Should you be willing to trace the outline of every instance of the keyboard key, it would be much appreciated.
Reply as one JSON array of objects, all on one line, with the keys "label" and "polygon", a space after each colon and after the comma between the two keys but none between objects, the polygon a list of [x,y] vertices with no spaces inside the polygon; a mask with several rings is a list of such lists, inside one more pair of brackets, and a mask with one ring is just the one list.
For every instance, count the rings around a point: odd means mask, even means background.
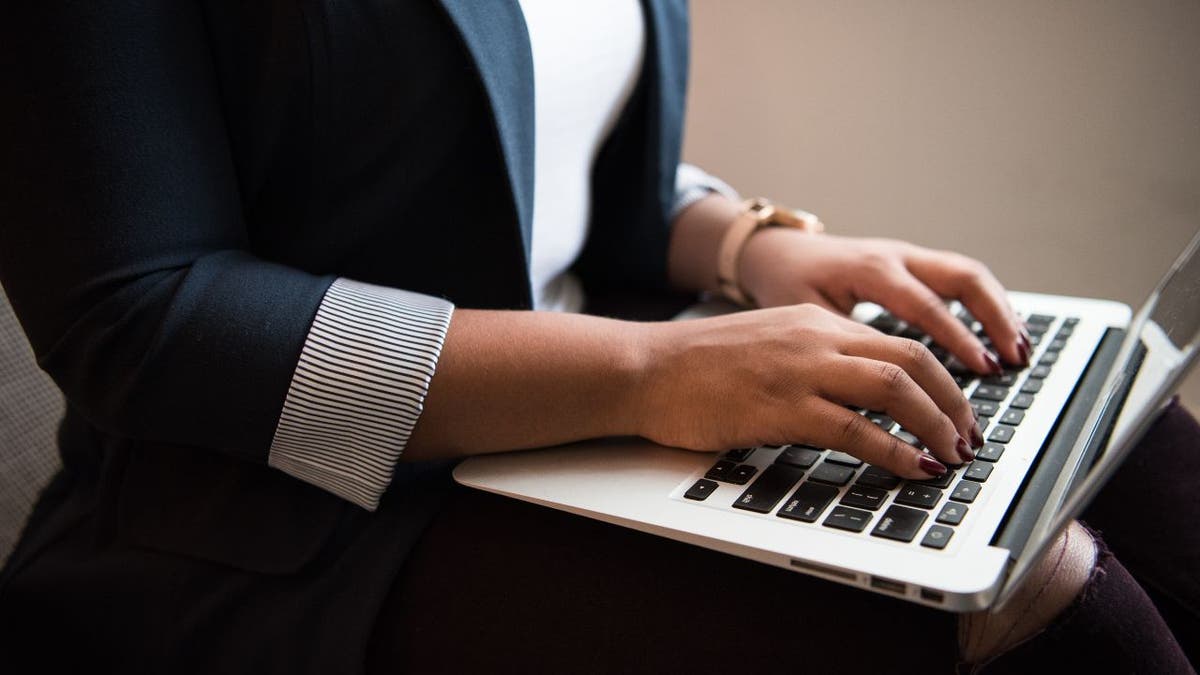
[{"label": "keyboard key", "polygon": [[885,502],[888,495],[887,491],[876,488],[862,486],[857,484],[850,487],[839,503],[843,505],[867,509],[872,511],[876,510]]},{"label": "keyboard key", "polygon": [[810,479],[839,486],[846,485],[855,473],[855,469],[826,462],[822,462],[810,475]]},{"label": "keyboard key", "polygon": [[999,411],[999,404],[995,401],[983,399],[971,398],[970,403],[977,417],[990,417],[996,415]]},{"label": "keyboard key", "polygon": [[1051,367],[1048,365],[1038,365],[1030,370],[1029,375],[1032,378],[1043,379],[1049,375],[1051,371]]},{"label": "keyboard key", "polygon": [[941,498],[943,494],[941,490],[932,487],[910,482],[902,488],[895,498],[895,503],[927,509],[931,509]]},{"label": "keyboard key", "polygon": [[900,428],[893,432],[893,435],[897,437],[900,440],[918,449],[924,449],[923,445],[917,437],[904,429]]},{"label": "keyboard key", "polygon": [[754,448],[741,448],[727,451],[724,456],[728,460],[736,462],[744,462],[754,452]]},{"label": "keyboard key", "polygon": [[964,390],[977,380],[973,376],[956,373],[952,373],[952,378],[959,387]]},{"label": "keyboard key", "polygon": [[996,386],[1008,388],[1014,385],[1018,374],[1010,371],[997,375],[990,376],[983,379],[982,383],[986,385]]},{"label": "keyboard key", "polygon": [[1040,342],[1040,337],[1048,331],[1049,327],[1048,325],[1038,324],[1027,324],[1026,328],[1032,338],[1039,338],[1038,342]]},{"label": "keyboard key", "polygon": [[999,424],[991,431],[987,437],[988,441],[999,443],[1007,443],[1011,440],[1016,429],[1010,426]]},{"label": "keyboard key", "polygon": [[972,393],[972,398],[994,401],[1003,401],[1007,396],[1010,391],[1006,388],[982,384]]},{"label": "keyboard key", "polygon": [[1001,417],[999,421],[1004,424],[1015,426],[1019,425],[1023,420],[1025,414],[1024,410],[1016,409],[1010,407]]},{"label": "keyboard key", "polygon": [[893,316],[886,313],[882,313],[867,324],[881,332],[888,334],[893,334],[899,327],[900,321]]},{"label": "keyboard key", "polygon": [[939,476],[933,478],[920,480],[915,480],[910,482],[940,488],[946,488],[953,480],[955,476],[955,472],[952,470],[948,470],[947,472]]},{"label": "keyboard key", "polygon": [[926,533],[921,542],[921,546],[937,549],[943,549],[948,543],[954,532],[952,528],[939,525],[932,525]]},{"label": "keyboard key", "polygon": [[983,462],[972,462],[971,464],[963,474],[963,479],[979,482],[984,482],[987,480],[994,468],[991,463]]},{"label": "keyboard key", "polygon": [[1073,326],[1064,325],[1057,333],[1056,339],[1065,339],[1073,335]]},{"label": "keyboard key", "polygon": [[1026,394],[1035,394],[1040,392],[1044,383],[1043,379],[1029,377],[1026,380],[1022,386],[1020,392]]},{"label": "keyboard key", "polygon": [[1073,326],[1077,325],[1079,321],[1079,317],[1069,317],[1064,319],[1063,326]]},{"label": "keyboard key", "polygon": [[742,509],[760,513],[769,513],[803,476],[803,470],[785,465],[779,464],[773,464],[766,468],[758,479],[750,486],[742,494],[733,504],[734,508]]},{"label": "keyboard key", "polygon": [[993,462],[998,461],[1003,454],[1005,449],[1004,445],[993,443],[985,443],[976,453],[976,459],[988,462]]},{"label": "keyboard key", "polygon": [[955,357],[952,357],[944,363],[944,367],[953,375],[960,375],[966,378],[973,379],[977,377],[973,370],[968,367]]},{"label": "keyboard key", "polygon": [[896,425],[893,419],[882,412],[870,411],[865,415],[870,421],[884,431],[890,431]]},{"label": "keyboard key", "polygon": [[907,326],[897,334],[900,337],[909,339],[924,343],[927,337],[925,333],[915,326]]},{"label": "keyboard key", "polygon": [[798,445],[794,445],[786,448],[778,455],[775,461],[776,463],[785,464],[802,468],[806,468],[810,467],[820,458],[821,454],[819,450],[806,446]]},{"label": "keyboard key", "polygon": [[700,479],[684,494],[685,498],[698,501],[703,501],[720,485],[712,480]]},{"label": "keyboard key", "polygon": [[975,500],[981,489],[981,483],[965,481],[959,482],[950,496],[950,500],[967,503],[971,503]]},{"label": "keyboard key", "polygon": [[864,530],[871,520],[871,513],[842,506],[834,508],[822,524],[826,526],[854,532],[860,532]]},{"label": "keyboard key", "polygon": [[826,461],[847,466],[854,467],[861,466],[863,462],[859,459],[846,453],[838,451],[832,451],[826,456]]},{"label": "keyboard key", "polygon": [[728,481],[739,485],[746,484],[757,472],[757,468],[751,465],[745,464],[741,464],[736,466]]},{"label": "keyboard key", "polygon": [[798,487],[794,493],[785,501],[785,506],[776,514],[780,517],[807,522],[815,522],[827,506],[838,493],[836,488],[807,481]]},{"label": "keyboard key", "polygon": [[705,478],[713,480],[728,482],[734,471],[737,465],[733,462],[723,460],[719,461],[706,473]]},{"label": "keyboard key", "polygon": [[1014,398],[1010,403],[1010,408],[1026,409],[1030,407],[1034,400],[1034,395],[1026,393],[1021,393],[1014,397]]},{"label": "keyboard key", "polygon": [[1059,357],[1059,351],[1048,351],[1043,354],[1038,363],[1040,365],[1052,365],[1056,363]]},{"label": "keyboard key", "polygon": [[992,417],[986,416],[980,416],[976,418],[976,420],[978,425],[981,433],[986,430],[992,421]]},{"label": "keyboard key", "polygon": [[960,524],[968,511],[968,507],[962,504],[952,502],[948,502],[943,507],[936,518],[936,522],[945,524],[954,525]]},{"label": "keyboard key", "polygon": [[886,470],[875,466],[868,466],[859,477],[855,485],[863,485],[878,488],[885,490],[891,490],[895,488],[899,485],[901,479],[897,476]]},{"label": "keyboard key", "polygon": [[1056,317],[1051,315],[1037,314],[1033,314],[1026,320],[1027,324],[1042,325],[1049,325],[1055,321]]},{"label": "keyboard key", "polygon": [[1049,343],[1046,350],[1052,351],[1059,352],[1066,347],[1066,340],[1060,337],[1057,337]]},{"label": "keyboard key", "polygon": [[874,536],[905,542],[911,542],[929,515],[926,512],[901,506],[892,505],[882,516],[878,524],[871,533]]}]

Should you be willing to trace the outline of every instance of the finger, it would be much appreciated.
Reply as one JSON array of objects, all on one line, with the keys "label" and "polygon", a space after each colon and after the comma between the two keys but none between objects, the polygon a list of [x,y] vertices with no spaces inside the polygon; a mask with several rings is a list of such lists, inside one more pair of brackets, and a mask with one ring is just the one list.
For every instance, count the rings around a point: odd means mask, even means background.
[{"label": "finger", "polygon": [[970,461],[975,457],[954,423],[901,366],[891,362],[858,357],[842,357],[836,365],[839,376],[822,382],[818,388],[821,395],[836,402],[855,405],[885,412],[913,434],[943,462],[958,464]]},{"label": "finger", "polygon": [[972,447],[982,446],[983,438],[970,404],[947,370],[925,346],[914,340],[876,335],[848,338],[841,350],[843,354],[893,363],[901,367],[932,400],[937,407],[952,421],[959,435],[969,440]]},{"label": "finger", "polygon": [[830,448],[848,453],[870,464],[881,467],[899,476],[915,479],[926,479],[945,474],[947,468],[931,456],[880,429],[863,416],[827,400],[815,399],[810,407],[806,428],[797,430],[797,436],[816,446]]},{"label": "finger", "polygon": [[906,265],[910,272],[935,292],[943,296],[957,299],[981,322],[1001,357],[1008,363],[1023,366],[1027,365],[1031,347],[1027,332],[1009,303],[1003,287],[986,266],[972,259],[957,254],[928,251],[920,251],[908,258]]},{"label": "finger", "polygon": [[886,282],[886,288],[880,289],[881,298],[875,301],[889,309],[898,317],[916,326],[926,333],[936,342],[956,356],[960,362],[979,373],[998,374],[1003,370],[998,361],[968,329],[948,310],[943,299],[904,268],[898,268],[891,273]]}]

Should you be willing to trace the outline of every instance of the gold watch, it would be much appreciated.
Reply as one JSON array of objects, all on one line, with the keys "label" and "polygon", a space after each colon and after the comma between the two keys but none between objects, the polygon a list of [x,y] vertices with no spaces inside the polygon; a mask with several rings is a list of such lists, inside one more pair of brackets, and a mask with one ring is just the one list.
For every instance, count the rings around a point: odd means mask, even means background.
[{"label": "gold watch", "polygon": [[825,231],[824,224],[813,214],[802,211],[795,211],[775,205],[762,197],[743,201],[743,212],[730,226],[724,235],[718,251],[717,268],[718,289],[724,297],[742,306],[751,307],[755,305],[754,299],[741,287],[738,271],[740,259],[747,241],[758,230],[770,227],[787,227],[814,234]]}]

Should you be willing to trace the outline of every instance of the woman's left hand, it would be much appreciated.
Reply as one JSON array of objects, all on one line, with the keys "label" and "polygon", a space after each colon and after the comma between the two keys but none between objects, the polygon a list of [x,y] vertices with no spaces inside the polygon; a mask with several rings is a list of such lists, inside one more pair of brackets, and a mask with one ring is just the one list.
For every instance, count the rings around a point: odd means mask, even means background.
[{"label": "woman's left hand", "polygon": [[981,373],[998,373],[1002,368],[994,355],[948,310],[944,299],[957,299],[981,322],[1000,357],[1009,364],[1027,366],[1031,347],[1025,327],[1008,302],[1003,287],[983,263],[957,253],[927,249],[903,241],[808,234],[786,228],[767,228],[752,235],[744,247],[738,270],[742,286],[761,307],[813,303],[846,314],[861,300],[877,303],[902,320],[917,326],[969,367]]}]

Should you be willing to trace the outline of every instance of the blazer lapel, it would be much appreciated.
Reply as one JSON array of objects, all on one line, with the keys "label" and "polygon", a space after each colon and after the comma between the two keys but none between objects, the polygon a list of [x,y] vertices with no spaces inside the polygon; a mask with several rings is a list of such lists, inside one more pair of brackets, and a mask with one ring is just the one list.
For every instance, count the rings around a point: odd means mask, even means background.
[{"label": "blazer lapel", "polygon": [[534,183],[535,108],[532,53],[523,14],[516,0],[439,0],[459,32],[474,62],[489,100],[512,192],[525,255],[524,265],[528,266],[531,241]]},{"label": "blazer lapel", "polygon": [[675,175],[681,152],[684,107],[687,87],[689,36],[687,0],[642,0],[647,14],[648,31],[647,62],[644,76],[648,78],[652,147],[646,150],[657,154],[648,161],[658,162],[658,190],[663,219],[669,218],[674,199]]}]

